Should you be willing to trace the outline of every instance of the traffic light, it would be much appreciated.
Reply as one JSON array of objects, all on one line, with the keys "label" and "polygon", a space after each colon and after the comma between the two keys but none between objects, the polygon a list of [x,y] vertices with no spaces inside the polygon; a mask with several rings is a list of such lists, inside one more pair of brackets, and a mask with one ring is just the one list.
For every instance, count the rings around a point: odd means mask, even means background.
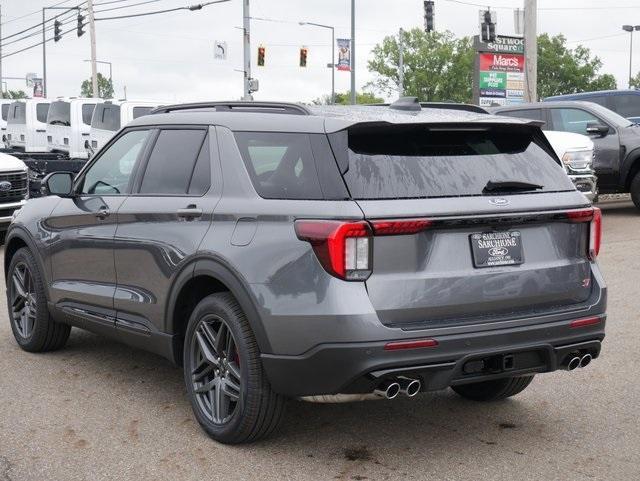
[{"label": "traffic light", "polygon": [[258,52],[257,65],[260,67],[264,67],[265,63],[265,47],[261,46],[258,48]]},{"label": "traffic light", "polygon": [[78,12],[77,21],[77,36],[80,37],[85,33],[83,29],[84,25],[84,19],[85,17],[79,13]]},{"label": "traffic light", "polygon": [[62,35],[61,30],[61,22],[56,19],[54,22],[54,41],[57,42],[60,40]]},{"label": "traffic light", "polygon": [[425,31],[430,32],[434,31],[434,1],[430,0],[424,0],[424,9]]},{"label": "traffic light", "polygon": [[305,46],[300,49],[300,61],[299,63],[300,67],[307,67],[307,62],[308,50]]},{"label": "traffic light", "polygon": [[493,21],[492,15],[490,10],[486,10],[483,14],[483,21],[481,24],[481,36],[483,42],[494,42],[496,38],[496,25]]}]

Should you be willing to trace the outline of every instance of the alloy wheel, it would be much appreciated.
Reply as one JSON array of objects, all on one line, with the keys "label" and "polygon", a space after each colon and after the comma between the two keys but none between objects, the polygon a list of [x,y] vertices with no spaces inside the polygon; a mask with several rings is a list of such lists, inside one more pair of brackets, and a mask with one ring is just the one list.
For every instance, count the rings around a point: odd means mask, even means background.
[{"label": "alloy wheel", "polygon": [[202,413],[211,421],[216,424],[224,424],[232,418],[240,401],[242,383],[239,358],[234,337],[226,322],[218,316],[210,315],[202,319],[197,326],[191,341],[190,371],[194,395]]},{"label": "alloy wheel", "polygon": [[33,331],[35,324],[37,312],[37,306],[34,280],[30,270],[26,264],[21,262],[16,264],[11,277],[12,281],[11,294],[11,311],[14,324],[19,334],[25,339],[30,337]]}]

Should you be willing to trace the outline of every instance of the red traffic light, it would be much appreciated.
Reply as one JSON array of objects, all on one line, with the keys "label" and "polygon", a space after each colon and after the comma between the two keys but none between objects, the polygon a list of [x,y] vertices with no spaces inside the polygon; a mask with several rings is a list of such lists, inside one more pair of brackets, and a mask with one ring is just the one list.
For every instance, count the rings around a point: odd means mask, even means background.
[{"label": "red traffic light", "polygon": [[258,54],[257,65],[261,67],[265,66],[265,51],[266,51],[265,47],[261,46],[258,49]]},{"label": "red traffic light", "polygon": [[302,47],[300,50],[300,64],[299,62],[300,67],[305,67],[307,66],[307,62],[308,50],[306,47]]}]

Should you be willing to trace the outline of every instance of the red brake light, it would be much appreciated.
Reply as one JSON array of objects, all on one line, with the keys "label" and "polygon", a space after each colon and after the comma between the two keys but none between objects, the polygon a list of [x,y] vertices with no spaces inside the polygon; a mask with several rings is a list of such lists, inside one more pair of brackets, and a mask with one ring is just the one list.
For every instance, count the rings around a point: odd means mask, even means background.
[{"label": "red brake light", "polygon": [[399,341],[395,341],[385,344],[384,350],[403,350],[410,349],[425,348],[436,347],[439,343],[434,339],[419,339],[421,340]]},{"label": "red brake light", "polygon": [[310,243],[318,259],[327,272],[339,278],[347,280],[366,280],[371,273],[371,240],[372,232],[368,223],[363,221],[351,222],[324,220],[297,220],[295,224],[295,230],[298,238]]},{"label": "red brake light", "polygon": [[399,220],[380,220],[371,222],[375,236],[398,235],[402,235],[415,234],[429,228],[433,223],[433,221],[426,219],[403,219]]},{"label": "red brake light", "polygon": [[601,209],[596,207],[586,209],[576,210],[566,212],[566,215],[569,221],[575,223],[590,222],[589,236],[588,255],[590,260],[595,260],[599,253],[601,244],[602,234],[602,218]]}]

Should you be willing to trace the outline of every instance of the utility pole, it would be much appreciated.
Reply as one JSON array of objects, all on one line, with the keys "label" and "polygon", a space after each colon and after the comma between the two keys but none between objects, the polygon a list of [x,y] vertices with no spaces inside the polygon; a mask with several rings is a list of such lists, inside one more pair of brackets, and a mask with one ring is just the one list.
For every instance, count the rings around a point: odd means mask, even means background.
[{"label": "utility pole", "polygon": [[356,54],[355,41],[355,0],[351,0],[351,52],[350,56],[351,64],[351,72],[350,103],[354,106],[356,103],[356,70],[355,72],[356,63],[355,52]]},{"label": "utility pole", "polygon": [[250,32],[250,0],[243,0],[243,26],[244,60],[244,89],[243,100],[247,101],[249,100],[253,100],[250,87],[251,71],[251,55]]},{"label": "utility pole", "polygon": [[398,47],[399,53],[398,74],[399,80],[398,85],[399,97],[404,97],[404,62],[403,53],[404,55],[403,48],[403,30],[401,27],[399,30],[399,38]]},{"label": "utility pole", "polygon": [[2,35],[1,28],[2,20],[1,9],[1,5],[0,7],[0,98],[4,98],[4,92],[2,86],[2,48],[1,41]]},{"label": "utility pole", "polygon": [[525,53],[525,64],[526,68],[525,77],[525,101],[530,102],[535,102],[538,100],[537,91],[537,0],[525,0],[524,9],[524,31]]},{"label": "utility pole", "polygon": [[87,6],[89,22],[90,31],[91,53],[92,86],[93,93],[93,97],[95,98],[99,97],[98,84],[97,74],[96,53],[96,39],[95,22],[93,6],[93,0],[87,0]]},{"label": "utility pole", "polygon": [[45,33],[46,17],[45,19],[46,11],[46,7],[42,9],[42,45],[43,51],[42,49],[43,55],[43,94],[44,98],[47,98],[47,81],[46,58],[46,40]]}]

